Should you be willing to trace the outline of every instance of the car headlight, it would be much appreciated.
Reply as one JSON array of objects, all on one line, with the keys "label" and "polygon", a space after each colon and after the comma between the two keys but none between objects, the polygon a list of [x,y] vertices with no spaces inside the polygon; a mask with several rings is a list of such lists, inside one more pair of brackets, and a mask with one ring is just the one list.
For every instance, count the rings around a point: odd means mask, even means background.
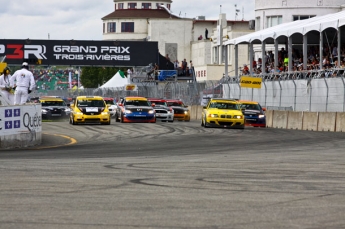
[{"label": "car headlight", "polygon": [[103,112],[100,114],[104,115],[108,115],[110,113],[108,112]]},{"label": "car headlight", "polygon": [[184,114],[188,114],[188,111],[184,111]]},{"label": "car headlight", "polygon": [[153,110],[151,110],[147,113],[152,114],[154,114],[155,111]]},{"label": "car headlight", "polygon": [[210,114],[207,116],[214,118],[218,118],[219,117],[218,114]]},{"label": "car headlight", "polygon": [[128,114],[129,114],[133,112],[129,110],[125,110],[125,113]]},{"label": "car headlight", "polygon": [[46,110],[42,109],[41,112],[43,114],[47,114],[49,112]]},{"label": "car headlight", "polygon": [[74,114],[79,115],[83,115],[83,113],[81,112],[77,112]]},{"label": "car headlight", "polygon": [[238,119],[242,119],[244,117],[240,115],[235,115],[234,118]]},{"label": "car headlight", "polygon": [[262,118],[266,117],[264,116],[266,115],[262,115],[262,114],[257,117]]},{"label": "car headlight", "polygon": [[66,108],[65,111],[66,112],[70,112],[72,110],[70,108]]}]

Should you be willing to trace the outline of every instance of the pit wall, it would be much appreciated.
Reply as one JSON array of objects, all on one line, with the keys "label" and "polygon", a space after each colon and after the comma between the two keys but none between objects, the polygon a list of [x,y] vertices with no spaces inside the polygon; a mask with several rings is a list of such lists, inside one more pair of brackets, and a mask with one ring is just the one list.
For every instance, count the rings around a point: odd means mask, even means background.
[{"label": "pit wall", "polygon": [[32,146],[40,145],[42,141],[42,133],[41,108],[41,104],[29,104],[31,105],[13,106],[0,106],[0,149],[21,148]]},{"label": "pit wall", "polygon": [[[341,132],[345,132],[345,112],[306,112],[288,111],[270,110],[265,111],[266,117],[266,127],[272,128],[291,129],[299,130],[320,131]],[[188,107],[191,113],[191,120],[201,120],[202,106],[198,105],[193,105]]]}]

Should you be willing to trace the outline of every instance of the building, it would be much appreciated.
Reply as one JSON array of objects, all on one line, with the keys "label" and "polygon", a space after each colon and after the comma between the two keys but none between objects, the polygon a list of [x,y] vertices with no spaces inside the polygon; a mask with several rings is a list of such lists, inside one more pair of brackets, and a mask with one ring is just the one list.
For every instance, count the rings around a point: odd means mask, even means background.
[{"label": "building", "polygon": [[[159,51],[162,56],[168,55],[171,61],[179,60],[180,64],[182,60],[186,59],[188,63],[192,60],[195,70],[197,81],[212,80],[219,80],[225,74],[225,61],[227,61],[229,66],[228,72],[234,71],[234,54],[232,50],[222,48],[222,42],[253,32],[248,25],[249,21],[228,21],[225,14],[220,14],[219,20],[207,20],[201,16],[194,19],[186,18],[173,14],[171,10],[173,6],[171,0],[149,0],[145,1],[121,0],[114,0],[114,11],[102,18],[103,24],[103,40],[135,40],[158,41]],[[239,62],[248,63],[248,46],[239,47],[241,55]],[[209,39],[205,39],[205,31],[206,27],[208,31]]]},{"label": "building", "polygon": [[312,17],[335,13],[341,11],[345,8],[345,0],[318,0],[312,1],[290,0],[255,0],[255,27],[256,31],[268,28],[277,25],[294,21],[299,20],[307,19]]}]

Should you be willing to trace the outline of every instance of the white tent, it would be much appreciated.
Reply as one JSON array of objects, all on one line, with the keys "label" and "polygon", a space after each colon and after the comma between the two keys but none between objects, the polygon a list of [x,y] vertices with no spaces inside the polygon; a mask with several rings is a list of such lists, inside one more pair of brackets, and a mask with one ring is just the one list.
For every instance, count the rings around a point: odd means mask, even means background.
[{"label": "white tent", "polygon": [[337,13],[324,15],[325,16],[319,16],[304,20],[299,20],[287,23],[282,24],[272,27],[254,32],[254,33],[249,34],[226,41],[224,45],[234,44],[233,45],[244,43],[260,43],[268,38],[276,39],[281,36],[289,37],[296,33],[304,35],[312,31],[322,32],[328,28],[333,28],[337,30],[342,26],[345,25],[345,10]]},{"label": "white tent", "polygon": [[120,71],[118,71],[111,79],[101,86],[98,88],[110,88],[123,87],[127,85],[128,83],[128,79],[125,77],[123,78],[120,73]]}]

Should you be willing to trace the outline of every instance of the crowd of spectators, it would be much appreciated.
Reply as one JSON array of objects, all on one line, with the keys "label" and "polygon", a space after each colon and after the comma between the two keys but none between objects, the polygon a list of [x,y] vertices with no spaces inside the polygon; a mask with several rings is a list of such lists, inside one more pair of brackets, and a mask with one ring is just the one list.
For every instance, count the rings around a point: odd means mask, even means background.
[{"label": "crowd of spectators", "polygon": [[47,90],[67,90],[69,87],[69,75],[71,72],[72,85],[76,85],[78,80],[78,76],[76,70],[72,68],[70,69],[45,68],[33,68],[29,70],[31,70],[34,76],[36,83],[37,88],[36,88],[38,92],[43,92]]},{"label": "crowd of spectators", "polygon": [[[326,45],[323,48],[322,69],[320,69],[319,46],[315,45],[316,46],[308,46],[307,59],[307,69],[303,69],[303,53],[298,49],[293,48],[292,53],[292,72],[302,71],[323,70],[335,69],[338,68],[338,53],[337,46],[332,46],[330,47]],[[287,49],[283,48],[278,52],[278,66],[274,67],[274,59],[275,59],[273,51],[265,52],[265,63],[263,63],[262,58],[258,58],[257,60],[253,59],[253,74],[260,74],[279,73],[288,71],[288,64],[289,62]],[[341,61],[339,65],[341,69],[345,68],[345,48],[343,45],[340,53]],[[249,74],[250,69],[248,65],[245,63],[241,69],[243,75]]]}]

